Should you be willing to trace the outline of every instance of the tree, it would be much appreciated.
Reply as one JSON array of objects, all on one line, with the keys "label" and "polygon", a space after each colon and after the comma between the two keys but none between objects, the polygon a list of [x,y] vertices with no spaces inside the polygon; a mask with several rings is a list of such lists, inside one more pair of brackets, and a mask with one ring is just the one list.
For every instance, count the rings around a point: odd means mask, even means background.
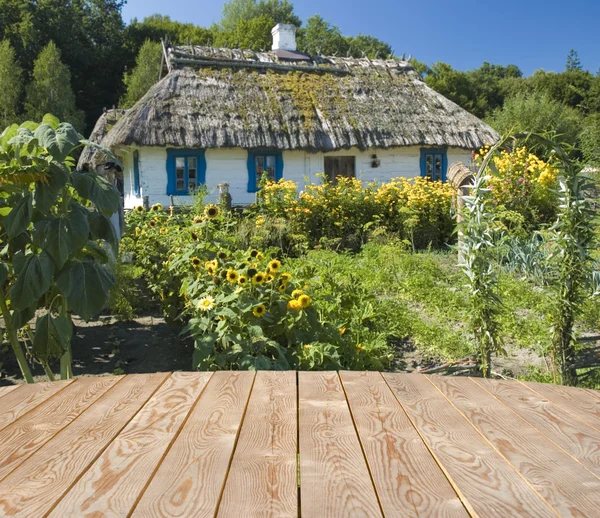
[{"label": "tree", "polygon": [[132,106],[158,81],[161,64],[162,46],[160,43],[147,40],[142,46],[137,56],[135,68],[129,73],[126,72],[123,79],[126,89],[126,91],[119,104],[124,108],[128,108]]},{"label": "tree", "polygon": [[575,71],[582,71],[582,67],[577,51],[571,49],[567,57],[565,70],[570,72]]},{"label": "tree", "polygon": [[78,130],[82,130],[84,114],[76,107],[75,98],[71,85],[71,74],[68,67],[61,60],[61,54],[56,45],[51,41],[41,52],[35,61],[32,77],[32,81],[27,88],[25,104],[25,110],[28,117],[34,120],[41,120],[46,113],[52,113],[61,119],[71,122]]},{"label": "tree", "polygon": [[366,56],[372,59],[380,58],[381,59],[388,59],[392,54],[392,49],[390,45],[372,36],[359,34],[355,37],[346,37],[350,55],[356,57]]},{"label": "tree", "polygon": [[300,31],[299,36],[299,50],[307,53],[311,55],[337,55],[346,56],[348,52],[349,46],[347,39],[342,36],[338,27],[331,24],[318,15],[315,15],[307,20],[305,28]]},{"label": "tree", "polygon": [[128,43],[138,50],[148,40],[158,42],[162,39],[166,39],[169,42],[176,45],[186,45],[188,41],[192,44],[205,46],[213,44],[215,36],[212,30],[189,23],[183,23],[173,20],[168,16],[155,14],[144,18],[141,22],[134,18],[126,30]]},{"label": "tree", "polygon": [[589,116],[584,120],[583,127],[580,136],[580,145],[584,160],[588,164],[595,167],[600,167],[600,113],[596,113]]},{"label": "tree", "polygon": [[230,0],[224,4],[221,19],[218,26],[225,31],[231,32],[235,31],[238,25],[243,22],[247,22],[255,18],[266,16],[272,19],[275,24],[279,23],[292,24],[299,28],[302,23],[300,19],[294,12],[293,4],[288,0],[261,0],[257,2],[256,0]]},{"label": "tree", "polygon": [[577,141],[582,122],[582,116],[578,111],[551,98],[547,94],[533,93],[528,95],[520,95],[507,99],[503,107],[495,111],[492,116],[488,119],[488,123],[501,133],[506,134],[512,132],[529,132],[541,134],[551,134],[555,135],[556,140],[574,145]]},{"label": "tree", "polygon": [[536,92],[549,95],[554,100],[575,108],[585,109],[585,99],[595,77],[589,72],[578,69],[574,69],[559,73],[546,72],[542,70],[537,70],[528,80]]},{"label": "tree", "polygon": [[214,44],[218,47],[250,49],[256,51],[263,51],[270,50],[272,45],[272,39],[271,30],[275,24],[274,20],[270,16],[262,15],[262,16],[240,21],[232,31],[225,30],[214,32],[215,38]]},{"label": "tree", "polygon": [[15,122],[16,120],[22,88],[22,71],[16,60],[15,52],[8,40],[0,42],[0,127],[3,128]]}]

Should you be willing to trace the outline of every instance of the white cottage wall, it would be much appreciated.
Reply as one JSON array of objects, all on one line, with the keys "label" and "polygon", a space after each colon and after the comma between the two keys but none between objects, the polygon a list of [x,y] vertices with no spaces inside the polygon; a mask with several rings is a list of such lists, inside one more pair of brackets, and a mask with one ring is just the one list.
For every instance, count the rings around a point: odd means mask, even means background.
[{"label": "white cottage wall", "polygon": [[[315,175],[324,171],[324,156],[354,156],[356,160],[355,170],[357,178],[366,183],[374,181],[384,182],[396,177],[412,178],[420,175],[420,146],[382,150],[373,150],[361,151],[357,149],[344,150],[327,153],[310,153],[302,151],[283,151],[283,177],[297,183],[302,190],[307,183],[320,183],[320,179]],[[145,147],[138,149],[141,192],[141,197],[134,196],[133,179],[133,154],[131,149],[124,157],[125,208],[131,208],[142,203],[143,196],[149,196],[149,204],[160,203],[166,206],[170,205],[170,197],[166,195],[167,178],[166,165],[167,154],[165,149]],[[235,205],[252,203],[255,199],[255,193],[248,193],[247,151],[240,148],[206,150],[206,184],[209,191],[208,201],[215,201],[217,197],[217,184],[225,182],[229,184],[232,200]],[[469,163],[471,159],[471,151],[451,147],[447,152],[448,166],[457,161]],[[193,202],[193,198],[186,196],[175,196],[175,204],[180,205]],[[379,167],[372,167],[373,155],[379,160]]]}]

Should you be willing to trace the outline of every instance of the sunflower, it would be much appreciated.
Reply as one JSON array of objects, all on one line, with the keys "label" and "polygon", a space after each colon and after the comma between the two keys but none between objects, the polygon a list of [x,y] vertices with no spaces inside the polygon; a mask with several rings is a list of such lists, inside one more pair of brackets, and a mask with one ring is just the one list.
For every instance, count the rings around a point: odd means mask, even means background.
[{"label": "sunflower", "polygon": [[258,272],[256,269],[257,268],[250,268],[247,270],[247,274],[249,278],[251,278],[255,276]]},{"label": "sunflower", "polygon": [[258,285],[262,284],[265,280],[266,275],[262,272],[259,272],[255,274],[252,280],[253,284]]},{"label": "sunflower", "polygon": [[282,273],[280,276],[280,280],[281,278],[284,282],[288,282],[291,280],[292,276],[290,273]]},{"label": "sunflower", "polygon": [[297,300],[290,300],[287,305],[287,308],[290,309],[297,311],[300,311],[301,308]]},{"label": "sunflower", "polygon": [[156,220],[150,220],[148,224],[149,224],[150,227],[155,227],[157,223]]},{"label": "sunflower", "polygon": [[222,251],[220,251],[217,253],[217,257],[222,260],[225,260],[227,258],[227,254],[224,252]]},{"label": "sunflower", "polygon": [[270,262],[268,266],[271,272],[277,272],[281,266],[281,262],[278,260],[275,259],[271,261]]},{"label": "sunflower", "polygon": [[259,251],[256,257],[256,258],[258,261],[262,261],[264,259],[264,255],[260,252]]},{"label": "sunflower", "polygon": [[287,284],[285,283],[283,283],[279,285],[278,290],[283,293],[284,292],[285,292],[287,288]]},{"label": "sunflower", "polygon": [[241,285],[246,285],[248,281],[247,277],[242,275],[238,277],[238,284]]},{"label": "sunflower", "polygon": [[297,298],[299,306],[304,309],[305,308],[309,307],[311,303],[311,300],[309,296],[305,294],[302,295]]},{"label": "sunflower", "polygon": [[255,258],[256,258],[259,253],[257,250],[252,250],[250,253],[250,257]]},{"label": "sunflower", "polygon": [[169,232],[168,228],[164,227],[161,227],[159,230],[160,233],[163,234],[167,234]]},{"label": "sunflower", "polygon": [[210,219],[214,219],[219,213],[219,208],[215,205],[209,205],[205,207],[204,213],[206,217]]},{"label": "sunflower", "polygon": [[193,241],[198,241],[199,237],[197,233],[193,232],[192,231],[191,236]]},{"label": "sunflower", "polygon": [[203,220],[204,219],[200,216],[195,216],[193,220],[193,224],[197,224],[202,222]]},{"label": "sunflower", "polygon": [[194,268],[198,268],[201,264],[201,260],[197,257],[195,256],[190,259]]},{"label": "sunflower", "polygon": [[157,204],[152,205],[151,210],[154,211],[160,211],[164,208],[163,207],[160,203],[155,203]]},{"label": "sunflower", "polygon": [[141,213],[145,212],[145,210],[143,206],[136,206],[134,210],[139,213]]},{"label": "sunflower", "polygon": [[200,300],[198,304],[198,308],[202,311],[207,311],[211,310],[214,306],[214,301],[213,297],[209,296],[207,296]]},{"label": "sunflower", "polygon": [[223,269],[220,274],[223,279],[227,279],[227,277],[228,271],[224,269]]},{"label": "sunflower", "polygon": [[237,271],[232,269],[229,269],[227,272],[227,280],[232,283],[234,283],[238,281],[239,275]]},{"label": "sunflower", "polygon": [[272,282],[275,278],[272,274],[268,274],[266,277],[266,282]]},{"label": "sunflower", "polygon": [[292,292],[291,296],[295,299],[302,295],[303,295],[303,291],[297,289]]},{"label": "sunflower", "polygon": [[216,269],[211,265],[210,265],[206,267],[206,269],[207,273],[212,276],[216,273]]},{"label": "sunflower", "polygon": [[266,313],[266,309],[264,305],[262,304],[260,304],[253,309],[253,315],[258,318],[262,317]]}]

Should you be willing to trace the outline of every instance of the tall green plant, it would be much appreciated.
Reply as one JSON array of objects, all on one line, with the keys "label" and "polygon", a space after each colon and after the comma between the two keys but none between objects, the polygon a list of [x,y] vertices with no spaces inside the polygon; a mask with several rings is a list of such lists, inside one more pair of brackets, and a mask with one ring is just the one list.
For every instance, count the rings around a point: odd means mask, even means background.
[{"label": "tall green plant", "polygon": [[[54,116],[46,115],[41,124],[29,122],[8,127],[0,136],[0,306],[7,334],[23,375],[27,382],[33,381],[26,355],[41,363],[51,378],[50,359],[61,358],[61,378],[71,378],[71,350],[70,343],[72,332],[70,311],[87,320],[102,309],[114,280],[109,264],[109,256],[115,252],[116,238],[109,216],[119,209],[119,197],[112,185],[95,173],[74,171],[73,150],[89,142],[82,140],[71,124],[61,123]],[[18,341],[18,333],[37,314],[35,331],[29,347]]]},{"label": "tall green plant", "polygon": [[468,280],[467,285],[470,303],[470,327],[483,373],[485,377],[491,377],[491,354],[503,352],[499,329],[499,314],[502,306],[498,294],[497,278],[493,267],[494,249],[497,238],[494,224],[495,216],[490,207],[489,195],[491,190],[485,185],[489,179],[489,168],[494,168],[492,158],[506,141],[503,140],[490,149],[476,175],[470,194],[463,197],[462,221],[459,226],[460,237],[458,246],[460,266]]},{"label": "tall green plant", "polygon": [[554,152],[560,160],[559,195],[558,213],[556,221],[550,230],[550,241],[553,247],[551,258],[556,273],[553,280],[552,288],[554,296],[552,316],[552,353],[554,364],[560,374],[562,383],[568,385],[577,385],[577,374],[574,362],[575,347],[574,324],[592,290],[592,281],[593,261],[590,253],[595,245],[595,213],[586,195],[595,185],[582,174],[582,166],[577,162],[573,161],[562,147],[551,141],[539,139]]}]

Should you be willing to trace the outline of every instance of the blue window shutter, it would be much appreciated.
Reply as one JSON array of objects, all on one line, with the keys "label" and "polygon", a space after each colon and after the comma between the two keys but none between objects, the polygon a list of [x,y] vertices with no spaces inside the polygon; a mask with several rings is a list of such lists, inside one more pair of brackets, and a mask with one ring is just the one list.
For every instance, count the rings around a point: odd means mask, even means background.
[{"label": "blue window shutter", "polygon": [[176,158],[185,158],[185,170],[184,179],[186,188],[189,180],[188,173],[188,158],[192,157],[197,159],[197,185],[206,183],[206,176],[207,164],[204,149],[185,149],[167,148],[167,155],[166,167],[167,175],[167,195],[175,195],[182,196],[189,195],[189,190],[178,191],[176,188]]},{"label": "blue window shutter", "polygon": [[284,165],[282,153],[278,153],[276,156],[276,173],[275,178],[277,181],[283,178],[283,169]]},{"label": "blue window shutter", "polygon": [[257,180],[256,176],[255,155],[253,152],[248,151],[247,167],[248,171],[248,192],[252,193],[257,191]]},{"label": "blue window shutter", "polygon": [[140,188],[140,182],[139,159],[139,153],[136,149],[133,154],[133,167],[134,179],[133,177],[134,185],[134,195],[138,197],[140,196],[141,189]]}]

